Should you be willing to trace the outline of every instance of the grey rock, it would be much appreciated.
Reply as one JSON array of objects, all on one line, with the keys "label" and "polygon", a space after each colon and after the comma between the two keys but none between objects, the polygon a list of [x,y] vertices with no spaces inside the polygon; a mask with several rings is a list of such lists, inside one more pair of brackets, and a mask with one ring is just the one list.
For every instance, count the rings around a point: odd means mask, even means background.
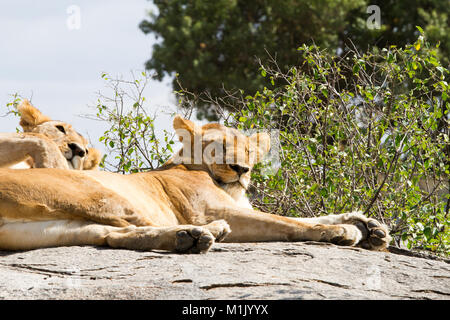
[{"label": "grey rock", "polygon": [[144,252],[96,247],[65,247],[41,249],[23,252],[0,252],[0,299],[220,299],[450,299],[450,265],[448,260],[434,260],[385,252],[373,252],[357,248],[341,247],[330,244],[312,242],[294,243],[274,243],[217,244],[206,254],[183,255],[163,252]]}]

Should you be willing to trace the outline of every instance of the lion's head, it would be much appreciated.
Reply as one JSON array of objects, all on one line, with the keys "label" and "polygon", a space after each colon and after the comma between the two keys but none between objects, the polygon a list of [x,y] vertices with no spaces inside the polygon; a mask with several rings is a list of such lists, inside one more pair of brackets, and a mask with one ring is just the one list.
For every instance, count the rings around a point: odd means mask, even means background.
[{"label": "lion's head", "polygon": [[49,138],[57,145],[61,152],[67,160],[70,169],[89,170],[97,168],[102,156],[99,151],[93,148],[88,148],[88,141],[80,134],[76,132],[70,124],[60,121],[52,120],[48,117],[44,115],[27,100],[25,100],[18,106],[18,110],[21,116],[20,124],[25,132],[39,133]]},{"label": "lion's head", "polygon": [[270,136],[266,133],[256,133],[250,136],[247,136],[235,129],[226,127],[218,123],[214,123],[198,126],[192,121],[184,119],[179,116],[175,116],[173,123],[174,128],[183,146],[178,155],[174,157],[173,162],[187,164],[192,168],[202,168],[208,171],[211,177],[220,184],[229,185],[240,185],[243,189],[247,189],[250,181],[250,174],[254,165],[260,161],[270,148]]}]

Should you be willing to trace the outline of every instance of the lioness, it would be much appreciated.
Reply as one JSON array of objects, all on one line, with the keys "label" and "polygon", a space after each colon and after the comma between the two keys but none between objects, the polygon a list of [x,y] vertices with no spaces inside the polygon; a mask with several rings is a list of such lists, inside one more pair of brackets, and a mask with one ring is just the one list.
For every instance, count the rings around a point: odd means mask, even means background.
[{"label": "lioness", "polygon": [[21,116],[20,123],[24,131],[23,133],[0,133],[0,168],[5,167],[28,168],[32,167],[39,168],[54,168],[83,170],[91,170],[97,168],[101,158],[100,152],[96,149],[87,147],[88,141],[74,130],[71,125],[60,121],[54,121],[44,115],[36,108],[32,106],[28,100],[24,100],[17,108]]},{"label": "lioness", "polygon": [[52,169],[18,170],[0,169],[0,249],[20,250],[56,246],[85,245],[107,245],[112,247],[142,250],[166,250],[183,253],[205,253],[215,241],[240,242],[283,241],[298,241],[307,240],[331,242],[339,245],[358,246],[374,250],[382,250],[388,245],[390,238],[386,226],[359,213],[350,213],[303,219],[278,216],[253,210],[245,197],[252,167],[270,149],[270,139],[267,133],[258,133],[248,137],[234,129],[217,124],[207,124],[201,127],[189,120],[176,115],[173,125],[183,144],[181,151],[159,169],[143,173],[124,175],[99,171],[83,171]]}]

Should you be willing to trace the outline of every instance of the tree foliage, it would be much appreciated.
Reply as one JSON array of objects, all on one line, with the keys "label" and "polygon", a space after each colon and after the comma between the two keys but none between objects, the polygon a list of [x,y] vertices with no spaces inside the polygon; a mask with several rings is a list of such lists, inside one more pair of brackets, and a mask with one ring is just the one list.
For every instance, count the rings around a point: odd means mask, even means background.
[{"label": "tree foliage", "polygon": [[[206,93],[214,97],[222,96],[225,90],[242,89],[248,94],[252,94],[268,85],[267,79],[258,77],[257,58],[264,59],[273,55],[282,70],[287,71],[291,65],[299,65],[301,57],[295,49],[303,44],[315,44],[332,52],[338,51],[343,55],[350,50],[356,49],[364,52],[369,48],[381,48],[393,45],[402,46],[413,43],[419,34],[416,25],[422,26],[429,39],[436,43],[440,41],[439,54],[445,66],[450,53],[450,30],[448,22],[448,2],[440,0],[386,1],[350,0],[260,0],[254,1],[232,0],[202,1],[170,0],[158,0],[153,2],[158,11],[150,13],[149,18],[140,23],[141,30],[146,34],[153,33],[159,41],[153,46],[152,56],[146,63],[146,69],[156,70],[161,80],[165,74],[179,74],[172,84],[175,90],[179,89],[178,83],[197,95]],[[366,22],[370,15],[367,11],[368,5],[379,5],[382,23],[379,29],[368,29]],[[209,109],[209,105],[199,104],[200,116],[213,117],[214,113]]]}]

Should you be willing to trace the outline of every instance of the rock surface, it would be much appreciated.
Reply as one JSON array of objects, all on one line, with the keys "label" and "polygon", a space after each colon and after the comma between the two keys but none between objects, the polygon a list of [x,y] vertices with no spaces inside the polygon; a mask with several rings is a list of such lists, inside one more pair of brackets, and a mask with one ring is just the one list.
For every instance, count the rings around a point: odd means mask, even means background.
[{"label": "rock surface", "polygon": [[340,247],[330,244],[310,242],[300,243],[278,243],[215,244],[209,253],[197,255],[183,255],[161,252],[142,252],[95,247],[71,247],[42,249],[24,252],[0,252],[0,299],[237,299],[450,299],[450,261],[439,261],[384,252],[373,252],[356,248]]}]

